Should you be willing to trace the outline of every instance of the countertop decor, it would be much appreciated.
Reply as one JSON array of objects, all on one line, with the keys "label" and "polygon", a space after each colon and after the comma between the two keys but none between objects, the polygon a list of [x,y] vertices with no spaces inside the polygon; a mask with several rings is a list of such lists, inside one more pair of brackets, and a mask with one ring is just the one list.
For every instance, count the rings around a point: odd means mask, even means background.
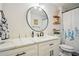
[{"label": "countertop decor", "polygon": [[0,34],[1,40],[4,40],[9,38],[9,33],[7,20],[5,17],[3,10],[0,10]]}]

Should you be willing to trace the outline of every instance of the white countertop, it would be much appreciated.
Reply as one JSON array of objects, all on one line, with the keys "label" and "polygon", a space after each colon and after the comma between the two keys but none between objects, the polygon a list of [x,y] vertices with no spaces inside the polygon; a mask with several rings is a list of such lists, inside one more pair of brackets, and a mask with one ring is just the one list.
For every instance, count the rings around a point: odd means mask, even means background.
[{"label": "white countertop", "polygon": [[30,38],[32,37],[28,38],[22,38],[18,39],[20,38],[16,39],[9,39],[4,42],[6,43],[0,44],[0,52],[4,51],[18,47],[22,46],[27,45],[38,43],[50,40],[59,39],[59,37],[55,36],[46,36],[42,37],[38,37]]}]

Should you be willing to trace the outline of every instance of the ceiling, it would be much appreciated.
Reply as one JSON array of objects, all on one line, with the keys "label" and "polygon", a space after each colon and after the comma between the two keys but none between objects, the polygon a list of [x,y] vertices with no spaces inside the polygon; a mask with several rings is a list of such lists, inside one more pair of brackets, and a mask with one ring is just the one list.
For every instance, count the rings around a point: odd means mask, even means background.
[{"label": "ceiling", "polygon": [[53,3],[51,4],[57,6],[62,7],[62,12],[64,12],[68,11],[72,9],[78,8],[79,7],[79,3]]},{"label": "ceiling", "polygon": [[40,3],[43,4],[47,5],[48,7],[48,5],[51,6],[55,6],[62,7],[62,12],[65,12],[75,8],[79,7],[79,3],[45,3],[47,4],[44,3]]},{"label": "ceiling", "polygon": [[61,5],[62,7],[62,11],[64,12],[74,9],[79,7],[79,3],[65,3]]},{"label": "ceiling", "polygon": [[58,6],[62,7],[62,12],[65,12],[72,9],[79,7],[79,3],[39,3],[41,4],[45,4],[47,6],[53,7],[51,6],[55,7],[53,6]]}]

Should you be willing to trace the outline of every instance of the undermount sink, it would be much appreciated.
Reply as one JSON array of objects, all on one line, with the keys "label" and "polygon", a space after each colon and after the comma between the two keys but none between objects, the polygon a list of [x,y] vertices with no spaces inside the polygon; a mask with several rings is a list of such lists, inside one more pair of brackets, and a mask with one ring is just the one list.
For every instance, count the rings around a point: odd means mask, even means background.
[{"label": "undermount sink", "polygon": [[3,44],[10,42],[7,40],[0,40],[0,45]]},{"label": "undermount sink", "polygon": [[0,40],[0,44],[4,44],[6,42],[2,40],[1,42]]},{"label": "undermount sink", "polygon": [[48,36],[50,35],[47,35],[39,37],[34,37],[34,42],[41,42],[54,39],[57,39],[59,37]]}]

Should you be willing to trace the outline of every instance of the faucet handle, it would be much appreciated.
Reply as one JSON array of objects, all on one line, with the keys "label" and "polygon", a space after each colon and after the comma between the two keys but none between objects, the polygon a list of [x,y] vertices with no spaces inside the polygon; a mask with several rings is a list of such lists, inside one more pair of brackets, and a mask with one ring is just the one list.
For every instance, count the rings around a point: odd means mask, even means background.
[{"label": "faucet handle", "polygon": [[34,37],[34,31],[32,31],[32,37]]},{"label": "faucet handle", "polygon": [[40,36],[38,32],[37,35],[38,38]]},{"label": "faucet handle", "polygon": [[40,36],[44,36],[44,33],[42,32],[40,32]]},{"label": "faucet handle", "polygon": [[20,38],[20,33],[18,37]]}]

